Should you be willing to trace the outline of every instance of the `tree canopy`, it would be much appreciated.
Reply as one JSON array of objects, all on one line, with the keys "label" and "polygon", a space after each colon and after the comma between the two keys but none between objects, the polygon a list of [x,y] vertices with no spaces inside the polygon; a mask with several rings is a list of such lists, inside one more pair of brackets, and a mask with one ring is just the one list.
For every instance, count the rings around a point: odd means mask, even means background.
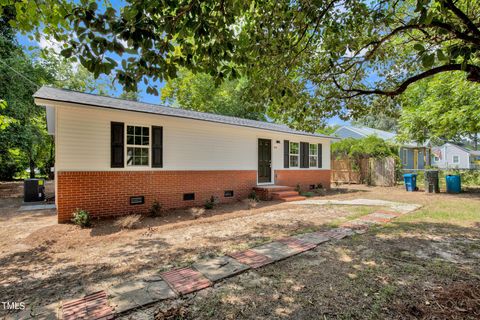
[{"label": "tree canopy", "polygon": [[214,113],[256,120],[265,120],[266,102],[249,96],[249,80],[245,78],[241,78],[233,80],[228,80],[217,86],[213,77],[210,75],[202,73],[194,73],[186,69],[182,69],[177,78],[168,81],[161,91],[161,97],[163,101],[182,108],[204,112]]},{"label": "tree canopy", "polygon": [[352,159],[372,158],[398,157],[398,147],[376,136],[372,135],[361,139],[346,138],[332,144],[332,154],[337,157],[348,157]]},{"label": "tree canopy", "polygon": [[[402,1],[386,0],[274,1],[270,0],[256,1],[127,1],[121,10],[87,1],[52,0],[19,2],[11,0],[6,4],[15,2],[15,13],[9,23],[24,31],[40,30],[64,44],[63,56],[78,58],[81,64],[96,75],[115,73],[117,79],[126,89],[136,91],[138,82],[145,81],[151,94],[157,92],[151,81],[176,78],[180,67],[209,74],[217,80],[247,76],[257,90],[256,94],[273,102],[276,107],[272,109],[279,118],[293,123],[308,122],[336,114],[345,118],[361,116],[368,112],[370,95],[396,96],[402,93],[413,83],[439,73],[458,71],[465,73],[467,81],[480,82],[480,4],[479,0],[406,0]],[[302,101],[304,108],[290,102]]]},{"label": "tree canopy", "polygon": [[476,136],[480,131],[480,88],[473,86],[466,78],[464,73],[458,72],[447,74],[440,74],[428,79],[423,80],[410,87],[401,98],[402,106],[402,112],[400,120],[400,137],[404,140],[411,140],[424,141],[428,139],[438,139],[460,141],[466,137],[476,140]]}]

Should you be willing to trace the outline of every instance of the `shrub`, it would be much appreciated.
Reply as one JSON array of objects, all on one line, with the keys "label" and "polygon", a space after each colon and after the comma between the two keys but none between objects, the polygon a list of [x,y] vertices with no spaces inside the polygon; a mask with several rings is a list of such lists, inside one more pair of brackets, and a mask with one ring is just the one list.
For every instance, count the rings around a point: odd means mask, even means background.
[{"label": "shrub", "polygon": [[313,190],[311,191],[305,192],[301,192],[300,195],[307,197],[312,197],[317,196],[317,192],[316,194]]},{"label": "shrub", "polygon": [[210,199],[208,199],[205,203],[204,208],[208,210],[213,209],[217,203],[218,202],[213,195],[212,195]]},{"label": "shrub", "polygon": [[91,220],[89,212],[85,210],[80,209],[76,209],[73,214],[72,222],[77,225],[78,225],[83,228],[88,227],[91,225]]},{"label": "shrub", "polygon": [[258,202],[259,200],[257,193],[256,194],[255,190],[252,190],[248,196],[248,199],[254,200],[254,201]]},{"label": "shrub", "polygon": [[129,215],[121,217],[116,220],[115,225],[122,229],[132,229],[136,227],[140,222],[142,218],[143,217],[139,214],[132,214],[134,215]]},{"label": "shrub", "polygon": [[193,207],[189,209],[190,214],[191,214],[194,219],[198,219],[200,217],[205,214],[205,208],[197,207]]},{"label": "shrub", "polygon": [[162,207],[160,203],[156,200],[152,203],[152,204],[149,210],[149,215],[152,217],[156,217],[161,215],[161,209]]}]

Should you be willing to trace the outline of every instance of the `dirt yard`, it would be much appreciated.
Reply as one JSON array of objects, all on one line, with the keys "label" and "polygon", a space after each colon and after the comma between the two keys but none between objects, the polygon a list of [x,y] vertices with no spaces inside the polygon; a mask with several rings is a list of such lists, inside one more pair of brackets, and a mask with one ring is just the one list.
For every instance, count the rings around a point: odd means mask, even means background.
[{"label": "dirt yard", "polygon": [[[22,301],[29,305],[44,305],[64,299],[74,298],[103,284],[113,284],[126,279],[156,273],[160,270],[188,264],[202,257],[219,255],[255,245],[287,235],[325,228],[330,223],[373,212],[376,208],[364,207],[360,208],[298,205],[275,202],[261,202],[256,208],[248,209],[247,203],[241,202],[230,205],[223,205],[194,218],[190,210],[177,210],[168,212],[166,216],[156,218],[144,217],[136,229],[123,229],[117,225],[115,220],[96,221],[92,228],[83,229],[71,224],[57,224],[54,210],[48,211],[17,211],[21,204],[21,198],[0,198],[0,262],[1,267],[0,296],[8,301]],[[17,184],[13,184],[17,196],[22,194]]]},{"label": "dirt yard", "polygon": [[293,258],[229,279],[210,288],[184,298],[157,304],[125,315],[122,319],[166,319],[165,314],[174,314],[180,319],[480,319],[480,193],[453,195],[442,194],[406,193],[402,187],[390,188],[373,188],[361,186],[341,187],[340,194],[333,194],[323,198],[353,199],[358,198],[380,199],[423,204],[423,208],[382,227],[372,229],[367,233],[327,244]]},{"label": "dirt yard", "polygon": [[[424,209],[383,229],[336,243],[254,272],[249,272],[204,291],[196,297],[176,301],[187,308],[186,318],[309,318],[313,315],[346,318],[379,318],[408,313],[423,315],[452,306],[448,296],[453,291],[477,299],[480,294],[479,283],[479,253],[480,194],[446,195],[426,195],[422,193],[405,193],[402,188],[372,188],[360,186],[349,186],[334,190],[322,198],[350,199],[361,198],[381,199],[424,204]],[[44,305],[64,299],[68,300],[105,284],[113,284],[132,278],[187,264],[202,257],[218,255],[251,246],[287,235],[321,229],[358,216],[372,212],[378,208],[337,206],[301,205],[264,201],[252,210],[243,202],[221,206],[195,218],[189,210],[170,211],[165,217],[155,218],[145,217],[135,229],[120,229],[113,220],[96,222],[92,228],[81,229],[73,225],[57,225],[54,211],[18,212],[21,200],[17,198],[0,198],[0,266],[0,295],[4,300],[22,301],[29,305]],[[152,319],[160,304],[125,316],[135,320],[143,314]],[[458,309],[468,309],[468,298]],[[466,315],[457,309],[455,315]]]}]

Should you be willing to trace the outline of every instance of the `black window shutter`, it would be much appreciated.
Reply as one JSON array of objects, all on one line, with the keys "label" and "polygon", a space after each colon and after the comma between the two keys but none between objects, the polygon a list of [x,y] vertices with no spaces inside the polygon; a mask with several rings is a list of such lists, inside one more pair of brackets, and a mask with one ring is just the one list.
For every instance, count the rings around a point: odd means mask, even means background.
[{"label": "black window shutter", "polygon": [[152,167],[158,168],[162,168],[163,166],[163,127],[156,126],[152,126]]},{"label": "black window shutter", "polygon": [[111,122],[111,168],[124,168],[124,123],[118,122]]},{"label": "black window shutter", "polygon": [[289,168],[289,142],[288,140],[284,140],[284,168]]},{"label": "black window shutter", "polygon": [[322,144],[318,144],[318,168],[322,168]]},{"label": "black window shutter", "polygon": [[309,166],[309,143],[303,142],[301,142],[300,145],[300,167],[303,168],[308,168]]}]

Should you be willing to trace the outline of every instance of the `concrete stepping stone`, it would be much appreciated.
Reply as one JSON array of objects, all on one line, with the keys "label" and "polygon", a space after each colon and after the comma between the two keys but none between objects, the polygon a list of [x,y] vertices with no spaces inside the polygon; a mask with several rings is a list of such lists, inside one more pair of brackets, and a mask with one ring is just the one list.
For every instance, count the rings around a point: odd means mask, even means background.
[{"label": "concrete stepping stone", "polygon": [[161,273],[161,277],[177,292],[182,295],[194,292],[209,287],[214,284],[198,271],[191,268],[186,267],[186,268],[177,269]]},{"label": "concrete stepping stone", "polygon": [[315,244],[308,242],[303,241],[296,238],[290,237],[289,237],[281,239],[277,241],[286,245],[292,249],[296,250],[298,253],[310,250],[315,248],[316,246]]},{"label": "concrete stepping stone", "polygon": [[324,235],[320,232],[315,232],[311,233],[301,234],[292,237],[302,241],[311,243],[317,245],[321,244],[321,243],[329,241],[330,239],[329,237]]},{"label": "concrete stepping stone", "polygon": [[343,224],[344,228],[340,228],[334,229],[324,232],[320,233],[322,235],[330,238],[333,239],[339,240],[344,238],[353,234],[352,230],[345,227]]},{"label": "concrete stepping stone", "polygon": [[382,223],[387,223],[391,221],[392,219],[390,218],[380,217],[373,214],[369,214],[369,215],[364,216],[359,219],[363,220],[370,221],[381,224]]},{"label": "concrete stepping stone", "polygon": [[270,242],[272,243],[265,244],[261,246],[253,248],[250,250],[262,255],[267,257],[273,261],[276,261],[284,259],[299,253],[299,251],[279,242]]},{"label": "concrete stepping stone", "polygon": [[402,214],[398,212],[392,211],[382,210],[378,210],[373,213],[374,214],[376,214],[381,215],[385,217],[390,217],[392,219],[401,216]]},{"label": "concrete stepping stone", "polygon": [[62,312],[62,307],[60,302],[56,302],[42,307],[32,306],[28,307],[16,314],[11,315],[14,319],[31,320],[35,319],[36,320],[54,320],[61,319]]},{"label": "concrete stepping stone", "polygon": [[230,254],[228,255],[231,257],[240,262],[249,266],[254,269],[258,268],[271,263],[273,262],[273,260],[266,256],[250,249],[246,250]]},{"label": "concrete stepping stone", "polygon": [[115,308],[115,313],[119,313],[155,302],[176,297],[175,292],[171,289],[167,283],[160,278],[155,279],[146,280],[140,280],[125,282],[119,285],[114,286],[109,289],[109,298],[111,306]]},{"label": "concrete stepping stone", "polygon": [[91,320],[104,319],[113,319],[114,317],[112,308],[108,304],[107,295],[105,291],[99,291],[86,296],[83,298],[70,301],[63,304],[62,315],[62,320],[87,319]]},{"label": "concrete stepping stone", "polygon": [[364,216],[357,219],[363,222],[370,223],[372,225],[376,225],[385,223],[387,221],[383,221],[383,219],[377,219],[368,215]]},{"label": "concrete stepping stone", "polygon": [[230,257],[226,256],[220,257],[198,262],[193,264],[193,268],[197,270],[210,280],[214,282],[235,275],[251,268],[247,265],[242,263]]}]

